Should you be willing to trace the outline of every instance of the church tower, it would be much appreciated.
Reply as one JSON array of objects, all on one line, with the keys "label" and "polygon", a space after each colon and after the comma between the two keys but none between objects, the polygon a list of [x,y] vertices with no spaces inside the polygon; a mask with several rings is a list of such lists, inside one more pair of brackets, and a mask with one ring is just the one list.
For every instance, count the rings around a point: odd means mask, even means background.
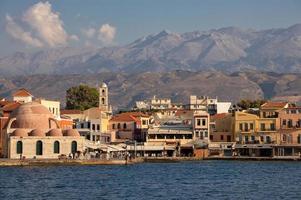
[{"label": "church tower", "polygon": [[99,108],[103,111],[109,111],[108,94],[108,87],[106,83],[105,85],[104,81],[99,88]]}]

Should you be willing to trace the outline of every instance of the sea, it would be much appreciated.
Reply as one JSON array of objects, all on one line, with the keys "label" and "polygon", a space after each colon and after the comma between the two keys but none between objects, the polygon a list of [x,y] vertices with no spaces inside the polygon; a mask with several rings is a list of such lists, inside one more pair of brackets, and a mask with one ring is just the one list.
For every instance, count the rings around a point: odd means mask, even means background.
[{"label": "sea", "polygon": [[14,200],[21,199],[71,199],[106,199],[110,200],[119,199],[126,199],[141,200],[148,199],[152,200],[157,199],[212,199],[216,200],[223,199],[279,199],[283,200],[288,199],[301,199],[301,162],[263,161],[185,161],[187,162],[169,163],[145,163],[129,165],[109,165],[87,166],[45,166],[23,167],[0,167],[0,199],[10,199]]}]

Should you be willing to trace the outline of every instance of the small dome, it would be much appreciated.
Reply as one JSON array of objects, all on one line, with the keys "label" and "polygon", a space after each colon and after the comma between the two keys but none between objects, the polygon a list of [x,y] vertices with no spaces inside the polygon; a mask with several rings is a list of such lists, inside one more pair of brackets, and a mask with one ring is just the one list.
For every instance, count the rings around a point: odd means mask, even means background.
[{"label": "small dome", "polygon": [[12,132],[11,136],[15,136],[24,137],[28,136],[28,133],[26,129],[16,129],[16,130]]},{"label": "small dome", "polygon": [[101,86],[102,87],[107,87],[107,84],[103,82]]},{"label": "small dome", "polygon": [[49,136],[63,136],[61,129],[53,129],[49,131],[46,135]]},{"label": "small dome", "polygon": [[67,129],[69,130],[65,130],[63,135],[66,136],[74,136],[72,137],[76,136],[80,136],[79,132],[77,130],[73,129]]},{"label": "small dome", "polygon": [[36,129],[32,130],[29,134],[29,136],[32,136],[41,137],[45,136],[45,132],[40,129]]}]

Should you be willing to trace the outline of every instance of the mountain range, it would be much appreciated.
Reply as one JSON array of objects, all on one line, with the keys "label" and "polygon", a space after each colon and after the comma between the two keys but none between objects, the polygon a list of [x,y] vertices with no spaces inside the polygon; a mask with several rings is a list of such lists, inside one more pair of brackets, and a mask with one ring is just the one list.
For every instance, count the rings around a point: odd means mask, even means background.
[{"label": "mountain range", "polygon": [[175,70],[167,72],[145,72],[132,74],[128,74],[119,72],[104,72],[97,74],[55,75],[30,75],[16,76],[5,78],[0,78],[0,97],[10,97],[15,90],[22,87],[26,88],[37,98],[42,97],[55,100],[60,100],[64,108],[66,91],[70,87],[82,84],[87,84],[96,88],[103,80],[109,85],[109,100],[114,109],[124,109],[132,107],[137,100],[151,99],[155,94],[159,97],[170,97],[173,102],[178,102],[188,103],[190,95],[198,95],[216,97],[221,101],[231,101],[234,103],[242,99],[268,99],[301,102],[301,74],[296,74],[290,73],[284,74],[280,74],[272,72],[264,72],[258,73],[258,71],[250,70],[243,72],[226,73],[216,70],[210,70],[194,72],[190,71]]},{"label": "mountain range", "polygon": [[157,34],[154,34],[143,37],[129,44],[111,47],[97,48],[77,48],[67,47],[55,49],[42,50],[34,53],[30,53],[18,52],[12,55],[0,58],[0,75],[5,76],[27,75],[42,74],[92,74],[104,72],[133,73],[156,72],[166,72],[176,70],[194,71],[207,70],[219,70],[230,73],[247,70],[251,70],[268,71],[278,73],[290,73],[301,72],[301,24],[297,24],[286,28],[282,28],[263,30],[242,29],[235,27],[230,27],[205,31],[198,31],[183,33],[182,34],[170,32],[165,30]]}]

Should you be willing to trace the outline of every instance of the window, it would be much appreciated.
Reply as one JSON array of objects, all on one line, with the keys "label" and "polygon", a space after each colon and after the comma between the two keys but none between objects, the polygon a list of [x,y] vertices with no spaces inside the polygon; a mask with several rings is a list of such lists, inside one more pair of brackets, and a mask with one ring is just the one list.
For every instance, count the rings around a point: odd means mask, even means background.
[{"label": "window", "polygon": [[288,122],[288,127],[291,128],[293,127],[293,124],[292,119],[289,119]]},{"label": "window", "polygon": [[206,120],[204,119],[202,119],[202,126],[206,126]]},{"label": "window", "polygon": [[266,143],[271,143],[271,137],[270,136],[266,136]]},{"label": "window", "polygon": [[23,152],[23,145],[22,141],[19,141],[17,142],[16,151],[17,154],[22,154]]},{"label": "window", "polygon": [[205,137],[208,137],[208,132],[207,131],[203,132],[205,133]]},{"label": "window", "polygon": [[92,130],[95,130],[95,124],[92,124]]},{"label": "window", "polygon": [[253,123],[250,123],[250,130],[254,130],[254,126]]},{"label": "window", "polygon": [[36,155],[43,155],[43,145],[42,141],[37,141],[36,144]]},{"label": "window", "polygon": [[296,110],[294,108],[292,111],[291,109],[291,114],[296,114]]},{"label": "window", "polygon": [[224,136],[222,135],[221,134],[220,138],[223,142],[224,139]]},{"label": "window", "polygon": [[287,121],[285,119],[282,121],[282,125],[285,126],[287,125]]},{"label": "window", "polygon": [[103,97],[101,100],[102,104],[105,104],[105,99]]},{"label": "window", "polygon": [[229,135],[227,135],[227,142],[231,142],[231,136]]},{"label": "window", "polygon": [[248,138],[249,140],[248,136],[245,136],[245,142],[248,142]]},{"label": "window", "polygon": [[105,95],[105,90],[103,89],[102,91],[102,95]]},{"label": "window", "polygon": [[248,128],[248,123],[245,123],[245,131],[246,131],[250,130]]},{"label": "window", "polygon": [[100,125],[98,123],[97,125],[97,129],[99,132],[100,128]]},{"label": "window", "polygon": [[197,119],[197,126],[200,126],[201,124],[201,120],[199,119]]},{"label": "window", "polygon": [[265,124],[263,123],[261,123],[261,131],[265,131]]},{"label": "window", "polygon": [[255,141],[255,136],[253,134],[251,137],[251,141]]},{"label": "window", "polygon": [[239,125],[239,130],[242,131],[243,129],[243,124],[241,122]]},{"label": "window", "polygon": [[125,122],[123,125],[123,129],[126,129],[127,128],[127,124]]},{"label": "window", "polygon": [[275,130],[275,124],[273,123],[270,124],[270,129],[273,130]]},{"label": "window", "polygon": [[115,124],[112,124],[112,129],[115,129]]},{"label": "window", "polygon": [[54,151],[53,149],[54,154],[59,154],[60,152],[60,143],[57,141],[55,141],[54,144]]},{"label": "window", "polygon": [[301,134],[299,134],[297,138],[298,145],[299,144],[301,144]]},{"label": "window", "polygon": [[210,140],[213,140],[213,135],[210,135]]},{"label": "window", "polygon": [[87,124],[88,128],[89,130],[91,126],[91,124],[90,120]]},{"label": "window", "polygon": [[76,153],[77,151],[77,142],[76,141],[72,141],[71,146],[71,153]]},{"label": "window", "polygon": [[117,129],[120,129],[121,127],[120,123],[117,124]]},{"label": "window", "polygon": [[142,124],[145,125],[147,124],[147,120],[142,120]]}]

